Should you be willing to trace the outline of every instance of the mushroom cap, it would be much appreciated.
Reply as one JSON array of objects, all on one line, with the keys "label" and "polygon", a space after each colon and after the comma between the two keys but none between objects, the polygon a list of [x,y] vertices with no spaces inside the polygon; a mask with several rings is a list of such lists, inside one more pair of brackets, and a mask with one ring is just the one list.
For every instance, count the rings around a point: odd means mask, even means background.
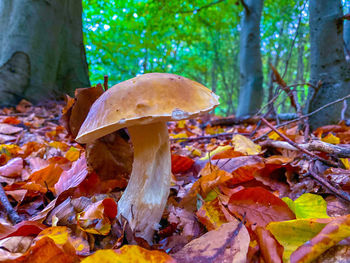
[{"label": "mushroom cap", "polygon": [[115,85],[103,93],[93,104],[85,120],[80,129],[76,139],[80,143],[86,143],[92,141],[122,128],[137,125],[149,124],[161,121],[168,121],[188,119],[210,111],[217,106],[219,97],[200,83],[191,80],[177,75],[165,73],[148,73],[125,81]]}]

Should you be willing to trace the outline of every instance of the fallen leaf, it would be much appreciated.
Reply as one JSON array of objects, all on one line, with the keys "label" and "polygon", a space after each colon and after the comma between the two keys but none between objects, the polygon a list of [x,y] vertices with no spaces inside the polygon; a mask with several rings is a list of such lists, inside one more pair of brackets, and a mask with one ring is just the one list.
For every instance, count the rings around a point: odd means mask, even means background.
[{"label": "fallen leaf", "polygon": [[246,221],[251,225],[255,225],[265,227],[269,223],[275,221],[282,221],[294,219],[295,217],[294,213],[290,209],[285,202],[284,202],[279,198],[275,196],[268,191],[261,187],[251,187],[237,192],[232,195],[229,201],[228,208],[232,213],[241,218],[245,215]]},{"label": "fallen leaf", "polygon": [[238,134],[234,136],[233,135],[232,142],[234,146],[234,150],[242,153],[246,155],[256,155],[260,153],[261,151],[261,146],[255,143],[243,135]]},{"label": "fallen leaf", "polygon": [[46,228],[46,226],[40,223],[38,223],[30,221],[23,221],[13,226],[12,226],[0,224],[0,240],[8,237],[15,236],[35,236],[39,233],[44,229]]},{"label": "fallen leaf", "polygon": [[16,259],[14,263],[26,262],[37,263],[50,263],[54,262],[57,263],[70,263],[79,262],[78,256],[77,257],[73,248],[69,246],[65,246],[61,247],[55,244],[53,240],[48,237],[44,237],[36,242],[34,246],[30,247],[30,249],[22,256]]},{"label": "fallen leaf", "polygon": [[132,169],[133,155],[133,150],[130,144],[122,138],[119,131],[118,131],[91,142],[86,145],[86,157],[88,166],[92,168],[99,176],[101,180],[128,178],[128,175],[130,175]]},{"label": "fallen leaf", "polygon": [[208,202],[205,202],[202,206],[196,213],[197,216],[199,221],[206,227],[208,231],[213,230],[218,228],[225,223],[227,223],[227,220],[222,210],[223,209],[227,209],[223,207],[218,198],[217,198],[212,201]]},{"label": "fallen leaf", "polygon": [[106,249],[98,250],[97,252],[81,261],[81,263],[93,263],[97,262],[102,263],[129,263],[140,262],[150,263],[154,262],[161,263],[175,263],[175,260],[168,255],[164,252],[155,250],[147,250],[141,247],[134,245],[124,245],[122,248],[116,251],[110,249]]},{"label": "fallen leaf", "polygon": [[317,235],[297,249],[297,250],[292,253],[290,259],[291,263],[298,262],[311,262],[328,249],[334,246],[344,239],[350,237],[350,215],[341,217],[335,218],[324,227]]},{"label": "fallen leaf", "polygon": [[298,219],[296,220],[285,221],[279,222],[272,222],[267,225],[266,229],[270,231],[281,245],[284,247],[283,257],[283,261],[288,262],[292,253],[300,246],[311,239],[319,233],[331,219]]},{"label": "fallen leaf", "polygon": [[192,166],[194,162],[194,160],[188,157],[175,154],[173,154],[171,155],[172,173],[174,173],[175,174],[185,172],[189,170]]},{"label": "fallen leaf", "polygon": [[76,187],[85,179],[88,174],[86,160],[84,155],[82,155],[78,160],[74,162],[70,170],[66,171],[63,172],[54,186],[57,195],[59,195],[63,192],[71,188]]},{"label": "fallen leaf", "polygon": [[209,231],[209,232],[198,238],[193,240],[182,248],[181,250],[172,255],[176,261],[183,263],[189,263],[198,262],[209,263],[213,262],[217,263],[230,262],[245,263],[249,245],[250,239],[248,232],[244,225],[240,222],[238,220],[224,224],[216,230]]},{"label": "fallen leaf", "polygon": [[0,175],[5,177],[9,177],[12,178],[20,176],[22,172],[23,166],[23,159],[19,157],[17,157],[8,161],[5,165],[0,167]]},{"label": "fallen leaf", "polygon": [[327,204],[325,200],[319,195],[317,195],[309,193],[305,193],[299,197],[295,200],[294,201],[287,197],[281,199],[289,206],[289,207],[295,214],[297,219],[318,218],[328,218],[327,211]]},{"label": "fallen leaf", "polygon": [[0,133],[3,134],[8,135],[12,135],[22,131],[23,129],[23,128],[15,126],[10,125],[5,123],[0,123]]}]

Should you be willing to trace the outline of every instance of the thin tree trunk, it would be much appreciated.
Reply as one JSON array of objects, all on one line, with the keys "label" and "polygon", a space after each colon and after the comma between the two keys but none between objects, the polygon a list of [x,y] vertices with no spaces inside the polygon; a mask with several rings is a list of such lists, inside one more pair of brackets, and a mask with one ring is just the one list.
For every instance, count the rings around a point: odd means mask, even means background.
[{"label": "thin tree trunk", "polygon": [[239,102],[237,112],[237,116],[251,115],[257,112],[261,106],[263,95],[263,82],[262,65],[260,47],[260,21],[263,4],[263,0],[242,0],[245,4],[244,16],[242,20],[242,27],[240,37],[240,91]]},{"label": "thin tree trunk", "polygon": [[[313,111],[329,102],[336,100],[350,93],[350,70],[345,60],[344,51],[343,29],[342,10],[341,0],[326,0],[322,1],[314,0],[310,0],[310,48],[311,52],[310,56],[311,66],[311,81],[316,87],[319,82],[321,87],[315,95],[310,91],[309,112]],[[341,118],[342,104],[337,104],[310,116],[310,127],[315,128],[324,125],[338,122]],[[349,106],[346,112],[349,113]]]},{"label": "thin tree trunk", "polygon": [[[344,40],[345,46],[344,48],[345,50],[346,59],[349,63],[350,59],[350,20],[345,20],[344,23]],[[348,5],[347,12],[350,13],[350,5],[348,2]]]},{"label": "thin tree trunk", "polygon": [[0,94],[1,99],[0,104],[9,104],[16,103],[21,97],[36,102],[50,98],[56,98],[66,93],[72,94],[76,88],[86,87],[90,85],[83,41],[82,24],[82,3],[78,0],[1,0],[0,5]]}]

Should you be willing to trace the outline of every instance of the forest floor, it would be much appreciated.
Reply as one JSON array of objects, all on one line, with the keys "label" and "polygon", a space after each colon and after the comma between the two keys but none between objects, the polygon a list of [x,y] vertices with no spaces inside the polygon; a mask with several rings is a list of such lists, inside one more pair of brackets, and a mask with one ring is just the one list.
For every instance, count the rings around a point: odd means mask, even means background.
[{"label": "forest floor", "polygon": [[[343,262],[350,257],[350,128],[343,124],[320,127],[311,134],[305,135],[296,122],[276,129],[276,122],[263,120],[261,124],[255,121],[226,126],[209,125],[219,118],[209,114],[197,119],[169,123],[172,158],[172,178],[170,195],[159,228],[155,233],[152,246],[134,234],[126,221],[121,225],[116,219],[118,201],[127,184],[133,158],[132,147],[126,132],[107,136],[87,146],[76,143],[74,137],[85,115],[78,120],[74,120],[74,107],[78,107],[76,101],[70,99],[67,104],[51,102],[36,107],[23,100],[17,107],[0,109],[0,179],[6,195],[1,194],[0,227],[0,261],[9,262],[213,262],[308,262]],[[11,203],[6,204],[5,196]]]}]

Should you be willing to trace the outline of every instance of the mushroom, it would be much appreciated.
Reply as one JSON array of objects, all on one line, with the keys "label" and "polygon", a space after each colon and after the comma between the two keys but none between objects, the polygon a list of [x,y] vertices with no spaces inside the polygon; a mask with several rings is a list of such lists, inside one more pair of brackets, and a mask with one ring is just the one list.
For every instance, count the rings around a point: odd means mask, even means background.
[{"label": "mushroom", "polygon": [[199,83],[177,75],[164,73],[147,73],[117,84],[106,91],[95,101],[79,131],[76,140],[80,143],[87,143],[127,126],[134,149],[134,158],[131,176],[127,187],[118,203],[118,215],[119,221],[123,217],[127,219],[136,236],[141,237],[151,243],[154,232],[159,227],[159,223],[166,205],[170,189],[171,173],[171,157],[167,121],[173,121],[193,118],[210,111],[219,104],[217,95]]}]

